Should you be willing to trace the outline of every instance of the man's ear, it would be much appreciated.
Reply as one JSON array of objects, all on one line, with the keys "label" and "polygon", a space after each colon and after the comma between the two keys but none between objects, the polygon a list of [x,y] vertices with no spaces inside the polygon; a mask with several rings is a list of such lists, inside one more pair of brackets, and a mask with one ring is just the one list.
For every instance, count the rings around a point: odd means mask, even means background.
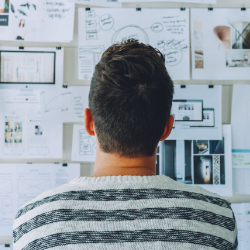
[{"label": "man's ear", "polygon": [[160,139],[160,141],[164,141],[165,139],[169,137],[170,133],[171,133],[174,122],[174,117],[171,115],[170,115],[166,123],[163,135],[162,136]]},{"label": "man's ear", "polygon": [[92,115],[89,109],[87,107],[84,112],[84,118],[85,128],[87,132],[90,136],[94,136],[95,135],[94,126]]}]

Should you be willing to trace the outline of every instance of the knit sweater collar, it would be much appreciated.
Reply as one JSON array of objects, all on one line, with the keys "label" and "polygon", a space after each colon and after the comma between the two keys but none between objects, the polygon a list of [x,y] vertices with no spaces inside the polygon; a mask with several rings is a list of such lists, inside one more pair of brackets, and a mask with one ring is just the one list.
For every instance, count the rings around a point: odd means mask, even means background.
[{"label": "knit sweater collar", "polygon": [[126,175],[122,176],[120,175],[118,176],[112,176],[92,177],[78,177],[72,180],[71,183],[74,184],[103,184],[103,185],[111,183],[117,183],[121,184],[124,183],[128,184],[129,183],[133,184],[144,183],[155,183],[165,181],[169,178],[164,175],[146,176],[138,176]]}]

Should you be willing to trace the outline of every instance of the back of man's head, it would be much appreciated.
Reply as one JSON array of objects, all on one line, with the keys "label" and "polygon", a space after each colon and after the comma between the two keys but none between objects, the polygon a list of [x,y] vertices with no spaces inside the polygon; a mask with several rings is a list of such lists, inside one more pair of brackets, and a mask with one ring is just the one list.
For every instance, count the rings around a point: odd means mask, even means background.
[{"label": "back of man's head", "polygon": [[99,63],[96,65],[94,74],[91,83],[89,98],[89,106],[94,123],[95,130],[99,143],[100,149],[106,153],[113,153],[123,157],[127,157],[132,158],[144,156],[152,156],[155,152],[158,143],[164,131],[171,110],[173,94],[173,83],[166,70],[164,57],[160,52],[149,45],[142,44],[135,40],[131,39],[118,44],[114,44],[105,51]]}]

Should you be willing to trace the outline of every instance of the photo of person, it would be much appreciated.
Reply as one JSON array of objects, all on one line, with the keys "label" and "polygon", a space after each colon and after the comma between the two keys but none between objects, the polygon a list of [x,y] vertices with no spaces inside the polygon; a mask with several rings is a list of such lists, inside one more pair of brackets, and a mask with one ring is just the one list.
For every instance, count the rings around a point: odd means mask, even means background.
[{"label": "photo of person", "polygon": [[26,35],[25,20],[23,19],[21,19],[19,23],[19,27],[17,31],[16,32],[16,40],[24,40]]},{"label": "photo of person", "polygon": [[212,156],[194,156],[194,184],[213,184],[213,172]]},{"label": "photo of person", "polygon": [[22,132],[18,132],[20,133],[14,133],[14,143],[22,143]]},{"label": "photo of person", "polygon": [[43,134],[41,126],[37,125],[35,125],[35,135],[42,135]]},{"label": "photo of person", "polygon": [[5,143],[12,143],[13,141],[13,133],[9,132],[6,132],[5,135]]},{"label": "photo of person", "polygon": [[15,122],[15,127],[14,125],[15,129],[14,128],[15,132],[22,132],[22,124],[20,121],[19,123]]},{"label": "photo of person", "polygon": [[11,122],[5,122],[5,132],[13,132],[13,123]]},{"label": "photo of person", "polygon": [[0,13],[9,13],[9,0],[0,0]]}]

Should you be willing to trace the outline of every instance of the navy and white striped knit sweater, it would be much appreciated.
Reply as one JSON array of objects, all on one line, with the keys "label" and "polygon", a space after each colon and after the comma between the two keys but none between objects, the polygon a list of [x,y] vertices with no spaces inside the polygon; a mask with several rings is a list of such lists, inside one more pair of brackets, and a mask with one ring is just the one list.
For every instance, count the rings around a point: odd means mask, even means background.
[{"label": "navy and white striped knit sweater", "polygon": [[98,249],[103,250],[107,249],[112,250],[163,249],[180,250],[212,250],[216,249],[225,250],[237,250],[237,229],[235,219],[229,203],[219,196],[200,187],[179,183],[165,176],[119,176],[97,177],[77,177],[69,183],[55,189],[45,192],[21,208],[15,218],[13,236],[15,250],[42,250],[46,249],[55,250],[93,250]]}]

